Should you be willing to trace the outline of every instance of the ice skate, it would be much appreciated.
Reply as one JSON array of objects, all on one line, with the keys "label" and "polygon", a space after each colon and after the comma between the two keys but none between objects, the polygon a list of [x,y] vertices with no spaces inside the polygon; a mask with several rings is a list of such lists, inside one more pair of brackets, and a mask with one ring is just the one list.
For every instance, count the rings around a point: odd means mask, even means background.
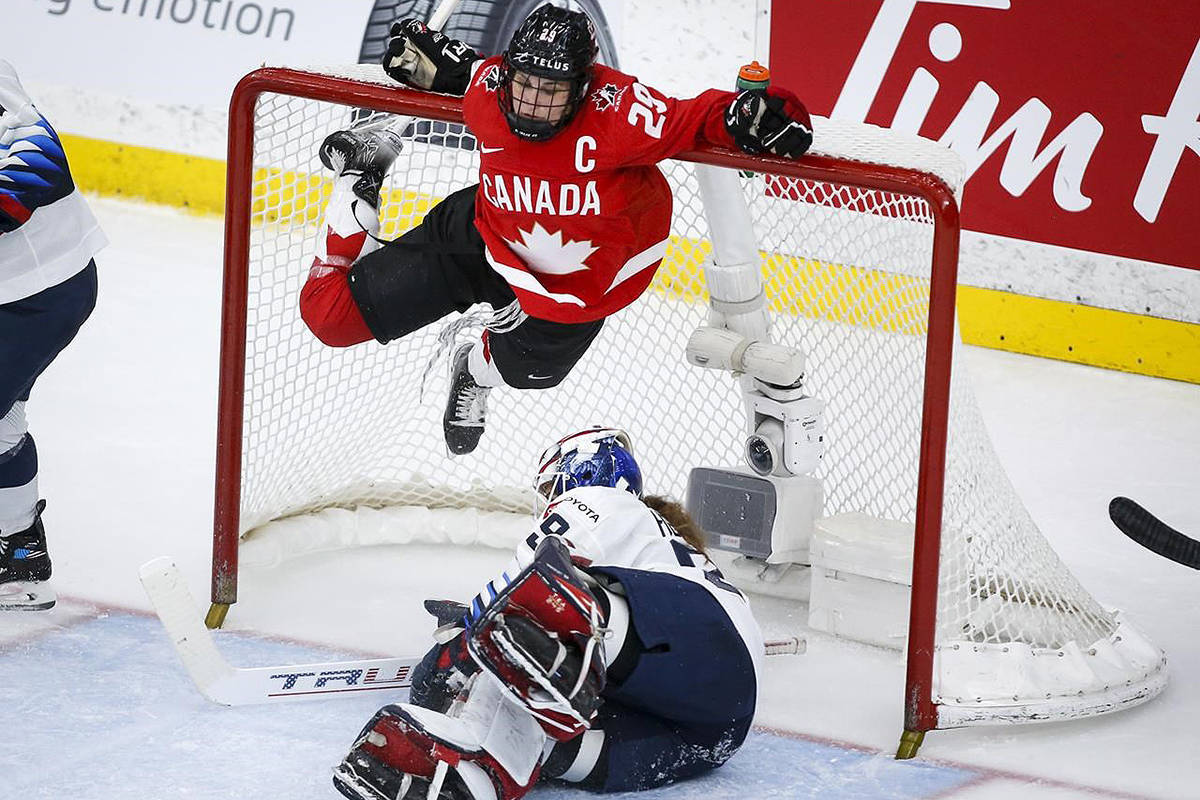
[{"label": "ice skate", "polygon": [[327,136],[320,146],[318,154],[322,163],[339,176],[358,173],[362,176],[354,185],[354,194],[377,208],[379,204],[379,191],[386,174],[402,149],[402,139],[398,134],[386,128],[371,130],[349,130],[337,131]]},{"label": "ice skate", "polygon": [[484,431],[487,409],[487,398],[491,389],[477,384],[469,371],[468,361],[473,343],[460,345],[452,357],[449,396],[443,420],[444,434],[448,452],[452,455],[468,454],[475,450]]},{"label": "ice skate", "polygon": [[53,607],[56,601],[56,594],[46,583],[51,575],[51,564],[48,554],[41,514],[45,507],[45,500],[37,503],[35,520],[29,528],[9,535],[0,534],[0,610],[45,610]]}]

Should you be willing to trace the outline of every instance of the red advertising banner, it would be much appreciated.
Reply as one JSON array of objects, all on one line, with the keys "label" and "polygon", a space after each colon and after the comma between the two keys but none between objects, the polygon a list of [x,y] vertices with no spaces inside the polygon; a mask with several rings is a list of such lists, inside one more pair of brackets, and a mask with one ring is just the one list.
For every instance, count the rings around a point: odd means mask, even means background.
[{"label": "red advertising banner", "polygon": [[1200,269],[1200,4],[1193,0],[1154,0],[1134,5],[1122,0],[826,0],[772,0],[770,52],[772,80],[796,90],[814,113],[895,128],[943,142],[964,157],[971,175],[964,198],[963,223],[970,230]]}]

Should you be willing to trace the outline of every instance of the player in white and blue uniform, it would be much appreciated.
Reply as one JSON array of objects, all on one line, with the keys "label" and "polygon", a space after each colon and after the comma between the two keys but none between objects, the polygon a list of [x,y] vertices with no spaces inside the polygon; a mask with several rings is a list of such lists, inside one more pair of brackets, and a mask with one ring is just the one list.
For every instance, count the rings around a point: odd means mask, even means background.
[{"label": "player in white and blue uniform", "polygon": [[74,337],[95,306],[97,283],[94,256],[107,242],[92,213],[74,185],[59,138],[47,120],[36,110],[10,64],[0,59],[0,609],[47,609],[56,601],[47,584],[51,569],[41,517],[44,503],[38,499],[36,446],[27,429],[25,405],[35,380]]},{"label": "player in white and blue uniform", "polygon": [[698,533],[677,503],[642,495],[642,479],[626,434],[615,429],[592,429],[565,438],[546,451],[538,470],[537,487],[549,502],[507,569],[467,606],[447,601],[426,603],[443,624],[434,647],[414,673],[410,703],[381,708],[335,773],[334,785],[347,797],[362,800],[437,798],[448,800],[513,800],[524,795],[537,779],[556,779],[604,792],[649,789],[706,772],[724,763],[742,745],[752,723],[764,644],[746,600],[707,559]]}]

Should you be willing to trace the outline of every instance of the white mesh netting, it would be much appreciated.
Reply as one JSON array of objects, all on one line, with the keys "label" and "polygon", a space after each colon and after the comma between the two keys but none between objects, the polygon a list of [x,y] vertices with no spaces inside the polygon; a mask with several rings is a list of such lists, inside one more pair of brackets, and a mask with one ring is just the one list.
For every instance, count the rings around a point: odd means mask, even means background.
[{"label": "white mesh netting", "polygon": [[[440,368],[420,399],[420,375],[435,343],[437,325],[386,346],[370,343],[339,350],[318,343],[299,318],[298,297],[316,248],[317,224],[330,184],[315,154],[323,137],[363,116],[348,106],[267,93],[258,100],[255,129],[240,515],[242,532],[273,519],[334,507],[411,505],[525,512],[533,506],[528,488],[533,461],[546,443],[583,425],[617,425],[631,432],[651,490],[681,498],[691,467],[738,465],[746,423],[741,396],[732,376],[687,365],[683,356],[688,335],[708,317],[702,263],[709,250],[707,225],[690,164],[671,161],[662,166],[676,193],[671,247],[651,288],[641,300],[610,318],[591,350],[558,388],[542,391],[494,390],[485,435],[473,456],[449,458],[440,435],[447,370]],[[853,511],[911,523],[915,514],[934,218],[923,199],[857,187],[849,165],[843,183],[820,183],[759,174],[742,181],[758,239],[775,340],[805,350],[809,388],[827,403],[827,451],[818,476],[825,483],[827,515]],[[972,707],[949,723],[976,721],[980,707],[1025,705],[1085,693],[1094,696],[1152,694],[1163,673],[1161,654],[1097,604],[1062,564],[1025,511],[996,458],[957,357],[952,382],[938,607],[935,702]],[[400,155],[385,189],[384,239],[412,227],[438,198],[476,181],[477,157],[465,134],[436,135],[445,126],[435,122],[434,135],[417,135]],[[928,170],[958,190],[962,168],[948,150],[874,129],[819,123],[816,150]],[[1065,649],[1104,663],[1089,670],[1045,668],[1039,685],[1003,677],[1011,653],[1053,653],[1062,662]]]}]

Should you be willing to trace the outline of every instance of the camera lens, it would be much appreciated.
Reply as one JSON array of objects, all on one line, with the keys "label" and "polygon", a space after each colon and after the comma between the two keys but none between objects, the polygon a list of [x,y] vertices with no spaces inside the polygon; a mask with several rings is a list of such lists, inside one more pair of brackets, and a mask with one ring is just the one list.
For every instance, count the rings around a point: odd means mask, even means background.
[{"label": "camera lens", "polygon": [[757,474],[765,476],[770,474],[774,467],[774,455],[768,441],[762,436],[755,434],[747,438],[745,452],[748,464]]}]

